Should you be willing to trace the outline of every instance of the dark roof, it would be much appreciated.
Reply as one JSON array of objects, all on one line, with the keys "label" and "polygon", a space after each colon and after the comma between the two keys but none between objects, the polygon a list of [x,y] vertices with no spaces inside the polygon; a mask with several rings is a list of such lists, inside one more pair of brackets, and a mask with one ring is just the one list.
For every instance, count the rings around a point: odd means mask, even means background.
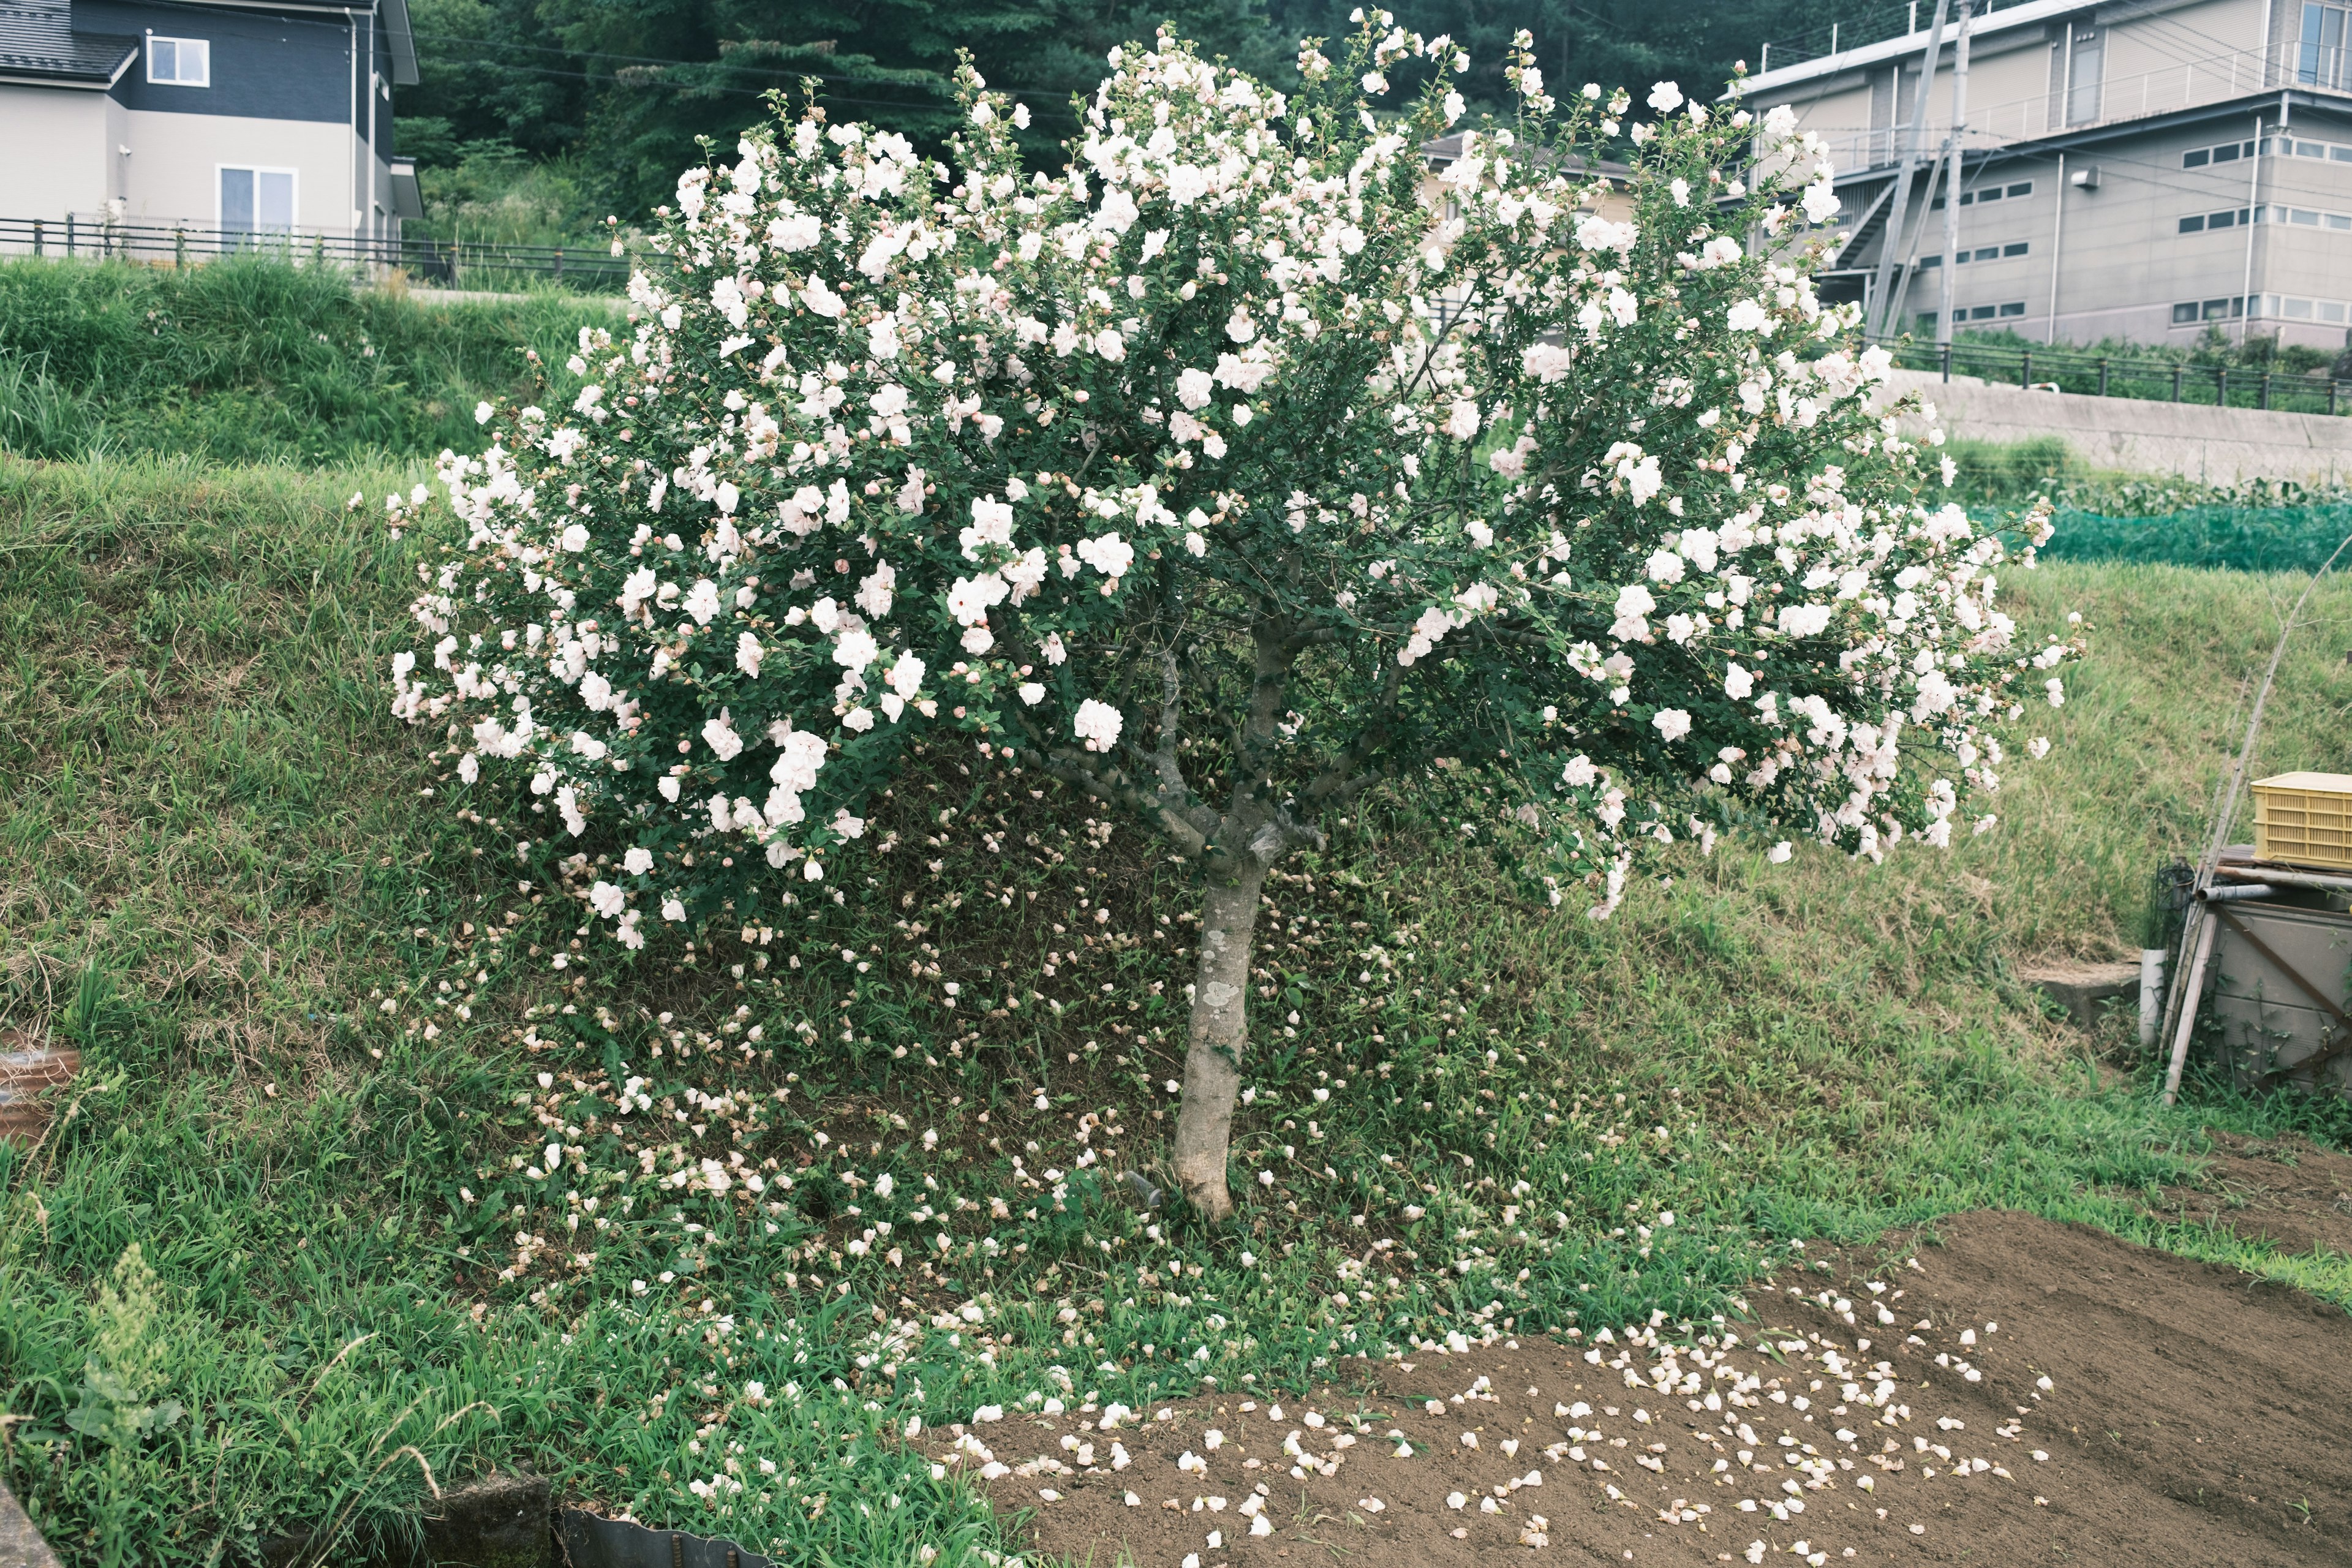
[{"label": "dark roof", "polygon": [[0,0],[0,78],[34,79],[102,86],[110,83],[138,49],[138,40],[126,37],[73,32],[68,0]]}]

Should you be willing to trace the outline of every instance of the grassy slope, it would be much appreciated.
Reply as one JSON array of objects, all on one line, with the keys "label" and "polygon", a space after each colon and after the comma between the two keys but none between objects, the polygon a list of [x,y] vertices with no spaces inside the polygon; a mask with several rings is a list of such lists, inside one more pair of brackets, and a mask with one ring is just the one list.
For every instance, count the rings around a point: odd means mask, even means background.
[{"label": "grassy slope", "polygon": [[490,304],[425,305],[380,291],[355,291],[341,272],[250,259],[188,268],[16,259],[0,264],[0,447],[38,457],[77,457],[91,451],[188,453],[222,461],[355,461],[375,455],[422,458],[470,439],[476,401],[520,390],[525,349],[561,362],[583,324],[614,325],[610,305],[552,294]]},{"label": "grassy slope", "polygon": [[[2047,765],[2017,767],[2000,834],[1870,868],[1809,853],[1780,869],[1732,845],[1601,926],[1497,900],[1484,859],[1397,798],[1276,882],[1239,1159],[1253,1173],[1247,1237],[1214,1239],[1109,1201],[1076,1164],[1081,1112],[1112,1171],[1150,1159],[1181,1032],[1181,873],[1055,792],[980,788],[948,758],[876,821],[903,846],[769,943],[549,964],[575,923],[550,871],[515,864],[513,826],[458,822],[417,741],[382,717],[411,558],[338,505],[414,475],[0,461],[0,1028],[79,1028],[90,1057],[70,1123],[36,1153],[0,1156],[0,1399],[15,1427],[8,1479],[75,1562],[215,1562],[305,1523],[398,1531],[425,1481],[523,1461],[650,1521],[730,1531],[767,1550],[866,1563],[989,1542],[994,1526],[883,1435],[1057,1391],[1140,1404],[1194,1378],[1299,1380],[1381,1341],[1481,1321],[1549,1326],[1725,1310],[1794,1236],[1852,1237],[1989,1203],[2081,1219],[2352,1300],[2352,1268],[2152,1219],[2141,1199],[2192,1164],[2204,1127],[2347,1134],[2336,1107],[2237,1101],[2210,1083],[2167,1113],[2118,1034],[2086,1050],[2006,978],[2016,958],[2135,947],[2148,871],[2196,838],[2246,674],[2267,652],[2284,581],[2155,568],[2064,567],[2011,579],[2028,625],[2080,607],[2095,635]],[[2352,605],[2335,589],[2282,676],[2262,766],[2342,765],[2351,681],[2328,630]],[[743,1151],[797,1177],[780,1208],[654,1185],[636,1148],[658,1169]],[[922,842],[942,805],[1000,826],[1002,853]],[[734,1459],[747,1489],[708,1501],[686,1489]],[[618,1073],[650,1079],[635,1122],[613,1114]],[[557,1181],[532,1178],[549,1136],[572,1147]],[[942,1328],[930,1315],[977,1295],[984,1321]],[[918,1204],[948,1213],[939,1257]]]}]

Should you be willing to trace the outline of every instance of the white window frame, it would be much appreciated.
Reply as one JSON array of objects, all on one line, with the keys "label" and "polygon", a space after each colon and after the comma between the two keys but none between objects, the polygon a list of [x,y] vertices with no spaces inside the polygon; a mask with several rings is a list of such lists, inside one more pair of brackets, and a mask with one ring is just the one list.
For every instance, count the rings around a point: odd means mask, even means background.
[{"label": "white window frame", "polygon": [[[289,240],[299,232],[299,170],[292,167],[238,164],[215,163],[214,191],[215,198],[215,229],[226,243],[232,236],[226,226],[226,216],[223,205],[223,174],[229,170],[247,171],[254,175],[257,208],[259,197],[259,177],[265,174],[285,174],[289,180],[289,220],[284,237]],[[257,241],[268,237],[278,237],[275,231],[257,228],[236,232]]]},{"label": "white window frame", "polygon": [[[150,33],[145,37],[147,79],[150,84],[195,88],[209,88],[209,39],[162,37]],[[201,79],[193,79],[182,75],[160,78],[155,72],[155,46],[158,42],[174,46],[175,71],[184,59],[184,51],[192,47],[199,52],[203,65]]]}]

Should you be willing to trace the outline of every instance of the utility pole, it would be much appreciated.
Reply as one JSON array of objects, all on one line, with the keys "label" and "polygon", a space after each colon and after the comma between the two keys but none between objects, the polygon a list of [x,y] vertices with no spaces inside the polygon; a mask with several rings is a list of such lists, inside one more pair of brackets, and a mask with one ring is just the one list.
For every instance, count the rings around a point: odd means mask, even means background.
[{"label": "utility pole", "polygon": [[[1922,58],[1918,89],[1893,196],[1889,222],[1881,242],[1881,251],[1870,301],[1870,315],[1875,318],[1874,327],[1866,320],[1865,326],[1870,335],[1885,335],[1894,316],[1895,303],[1889,294],[1895,251],[1905,227],[1910,190],[1925,128],[1927,99],[1939,57],[1948,0],[1937,0],[1934,20]],[[1898,100],[1900,77],[1897,73]]]},{"label": "utility pole", "polygon": [[1948,346],[1952,338],[1953,285],[1958,253],[1958,205],[1963,170],[1966,98],[1972,0],[1960,0],[1956,44],[1949,153],[1945,180],[1944,263],[1942,268],[1937,341],[1940,348]]}]

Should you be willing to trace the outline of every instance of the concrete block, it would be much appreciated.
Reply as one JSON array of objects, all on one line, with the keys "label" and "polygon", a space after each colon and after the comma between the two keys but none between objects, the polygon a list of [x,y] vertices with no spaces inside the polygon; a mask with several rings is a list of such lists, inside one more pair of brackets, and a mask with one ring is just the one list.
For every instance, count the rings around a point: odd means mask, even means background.
[{"label": "concrete block", "polygon": [[2104,1004],[2126,1004],[2136,1011],[2140,980],[2140,964],[2137,962],[2096,964],[2063,963],[2018,967],[2017,977],[2064,1006],[2075,1025],[2088,1031],[2097,1024]]},{"label": "concrete block", "polygon": [[0,1568],[61,1568],[61,1564],[5,1484],[0,1481]]},{"label": "concrete block", "polygon": [[2221,485],[2252,479],[2292,480],[2313,485],[2352,479],[2352,417],[2035,391],[1958,375],[1947,384],[1934,372],[1899,370],[1892,373],[1884,397],[1916,391],[1934,405],[1948,436],[1977,441],[2011,443],[2057,437],[2082,460],[2095,468],[2148,474],[2168,474]]}]

